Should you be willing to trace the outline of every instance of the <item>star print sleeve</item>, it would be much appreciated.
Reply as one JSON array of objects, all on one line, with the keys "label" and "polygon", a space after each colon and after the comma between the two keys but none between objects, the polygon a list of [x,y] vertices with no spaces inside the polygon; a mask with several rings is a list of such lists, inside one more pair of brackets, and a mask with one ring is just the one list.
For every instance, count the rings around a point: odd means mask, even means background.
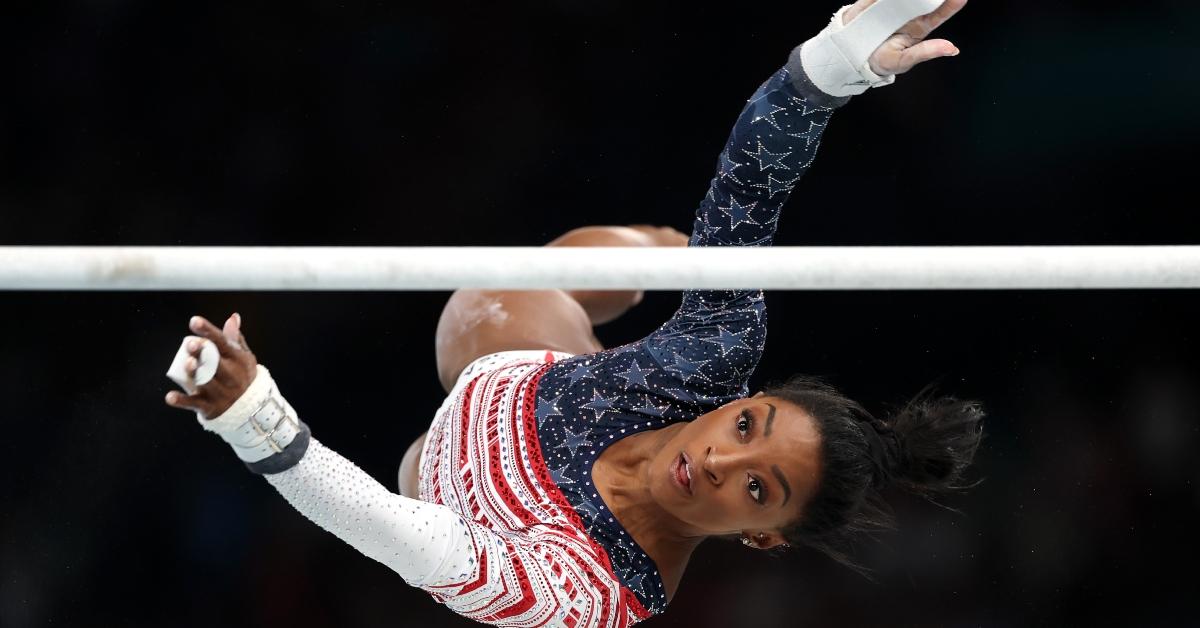
[{"label": "star print sleeve", "polygon": [[791,61],[767,80],[749,100],[740,115],[719,157],[717,171],[697,211],[690,246],[768,246],[772,243],[780,212],[792,189],[813,161],[823,132],[835,108],[847,102],[849,98],[833,98],[813,87],[804,74],[797,53],[793,53]]},{"label": "star print sleeve", "polygon": [[[815,88],[804,74],[796,51],[787,65],[775,73],[756,91],[742,111],[719,158],[717,172],[697,211],[689,246],[771,246],[782,206],[815,157],[821,136],[835,108],[845,104],[850,98],[833,98]],[[699,401],[699,411],[746,395],[747,383],[761,355],[766,335],[766,314],[762,290],[693,290],[684,292],[682,305],[670,320],[645,340],[647,351],[683,384],[679,395]]]},{"label": "star print sleeve", "polygon": [[388,566],[410,585],[419,587],[452,610],[474,620],[498,626],[528,626],[571,617],[578,626],[623,626],[631,622],[617,583],[604,578],[604,566],[549,536],[544,539],[533,539],[528,531],[503,534],[468,520],[446,506],[424,502],[392,493],[347,459],[312,439],[306,452],[297,464],[280,473],[264,475],[270,484],[303,515],[365,555]]}]

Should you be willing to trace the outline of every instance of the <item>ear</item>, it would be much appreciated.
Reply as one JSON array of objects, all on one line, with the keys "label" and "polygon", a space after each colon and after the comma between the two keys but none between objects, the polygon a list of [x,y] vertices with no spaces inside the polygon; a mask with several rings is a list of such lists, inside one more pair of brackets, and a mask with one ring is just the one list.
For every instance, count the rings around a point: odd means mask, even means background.
[{"label": "ear", "polygon": [[781,546],[787,545],[787,541],[778,531],[771,530],[752,533],[747,532],[743,532],[743,536],[751,539],[754,546],[759,549],[772,549]]},{"label": "ear", "polygon": [[761,397],[765,395],[765,393],[761,391],[758,392],[751,396],[754,398]]}]

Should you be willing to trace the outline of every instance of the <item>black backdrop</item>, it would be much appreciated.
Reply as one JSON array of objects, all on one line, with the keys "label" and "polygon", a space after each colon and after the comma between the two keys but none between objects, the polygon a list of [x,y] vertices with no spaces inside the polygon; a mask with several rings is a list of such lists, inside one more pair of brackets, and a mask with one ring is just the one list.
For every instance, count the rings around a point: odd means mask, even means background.
[{"label": "black backdrop", "polygon": [[[365,6],[319,1],[272,7],[97,0],[72,4],[14,2],[0,16],[0,244],[259,245],[535,245],[582,224],[655,223],[686,229],[744,98],[802,41],[819,30],[837,4],[583,2],[576,0],[509,5]],[[1200,505],[1197,291],[769,292],[770,340],[754,384],[798,371],[824,375],[877,412],[938,378],[946,392],[982,400],[990,413],[973,494],[949,501],[961,516],[897,494],[900,530],[858,554],[878,575],[872,584],[810,551],[774,561],[734,545],[710,542],[697,553],[674,602],[656,625],[968,626],[1196,624],[1193,530]],[[317,436],[392,487],[400,456],[440,403],[431,336],[446,293],[0,293],[0,626],[468,625],[390,572],[304,520],[186,414],[163,406],[164,373],[193,312],[217,319],[239,310],[250,341]],[[780,245],[1194,244],[1194,147],[1199,139],[1197,7],[1181,1],[1024,3],[975,0],[939,33],[963,49],[856,99],[834,116],[817,160],[784,210]],[[653,293],[626,317],[597,331],[608,345],[630,341],[656,327],[678,305],[678,294]]]}]

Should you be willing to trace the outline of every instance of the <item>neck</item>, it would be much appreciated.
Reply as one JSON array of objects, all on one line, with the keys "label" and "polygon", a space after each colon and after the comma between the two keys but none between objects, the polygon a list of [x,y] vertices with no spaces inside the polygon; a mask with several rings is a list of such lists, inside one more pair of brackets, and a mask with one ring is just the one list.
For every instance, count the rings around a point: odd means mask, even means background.
[{"label": "neck", "polygon": [[595,483],[614,515],[625,529],[662,569],[667,565],[686,560],[692,552],[707,536],[662,509],[649,492],[651,463],[654,456],[684,424],[680,423],[660,429],[643,432],[627,437],[613,444],[601,456],[593,473]]}]

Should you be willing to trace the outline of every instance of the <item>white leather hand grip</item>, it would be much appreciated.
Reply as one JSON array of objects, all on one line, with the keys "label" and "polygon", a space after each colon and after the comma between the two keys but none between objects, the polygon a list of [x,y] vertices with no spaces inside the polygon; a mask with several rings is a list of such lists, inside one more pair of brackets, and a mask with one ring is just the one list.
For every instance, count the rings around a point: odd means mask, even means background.
[{"label": "white leather hand grip", "polygon": [[840,97],[861,94],[870,88],[893,84],[896,75],[880,76],[870,69],[868,59],[886,40],[905,24],[917,17],[931,13],[943,4],[943,0],[880,0],[857,15],[849,25],[844,25],[842,19],[844,12],[851,6],[844,6],[835,13],[829,25],[817,35],[803,44],[801,50],[802,65],[811,82],[822,91],[830,95]]},{"label": "white leather hand grip", "polygon": [[231,445],[239,459],[248,463],[260,462],[286,449],[304,428],[295,411],[282,396],[265,366],[258,364],[255,378],[247,389],[232,406],[219,416],[212,419],[205,419],[198,414],[197,418],[203,429],[217,433]]}]

